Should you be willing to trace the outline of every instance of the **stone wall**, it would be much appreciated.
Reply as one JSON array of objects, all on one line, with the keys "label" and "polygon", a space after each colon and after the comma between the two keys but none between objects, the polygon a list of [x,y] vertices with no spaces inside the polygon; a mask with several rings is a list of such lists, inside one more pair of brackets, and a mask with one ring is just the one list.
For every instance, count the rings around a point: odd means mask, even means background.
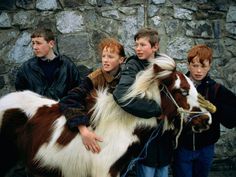
[{"label": "stone wall", "polygon": [[[212,77],[236,93],[236,4],[236,0],[130,0],[6,0],[0,0],[0,96],[14,90],[14,79],[17,69],[22,63],[32,56],[30,36],[33,29],[42,26],[50,27],[57,34],[57,44],[56,51],[68,55],[78,66],[82,64],[90,68],[95,68],[99,66],[99,58],[97,50],[97,45],[100,39],[106,36],[112,36],[118,38],[124,45],[128,56],[133,53],[133,37],[139,28],[146,26],[154,27],[159,31],[161,38],[161,52],[166,53],[175,59],[178,64],[178,68],[184,72],[187,72],[186,63],[186,59],[187,51],[194,45],[200,43],[205,43],[214,49],[214,54],[213,67],[211,71]],[[235,176],[236,166],[236,141],[235,130],[228,130],[222,126],[222,136],[217,145],[215,158],[212,170],[214,176],[219,171],[222,176],[227,173],[227,176]]]}]

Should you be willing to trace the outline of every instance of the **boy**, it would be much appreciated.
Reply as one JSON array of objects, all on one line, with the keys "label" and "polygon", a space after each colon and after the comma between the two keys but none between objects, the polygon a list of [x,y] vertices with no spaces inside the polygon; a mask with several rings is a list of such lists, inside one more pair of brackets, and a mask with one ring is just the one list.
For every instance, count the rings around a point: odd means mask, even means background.
[{"label": "boy", "polygon": [[[58,100],[62,98],[69,90],[79,85],[81,81],[79,72],[75,64],[67,57],[63,55],[58,55],[54,52],[53,48],[55,45],[55,38],[53,33],[50,29],[42,28],[38,28],[32,33],[31,38],[32,45],[33,51],[35,56],[22,64],[17,73],[15,83],[15,89],[18,91],[26,90],[30,90],[37,93],[52,99]],[[17,164],[19,165],[15,168],[10,176],[15,177],[20,176],[22,177],[31,175],[26,173],[25,168],[22,164]]]},{"label": "boy", "polygon": [[88,110],[94,105],[86,105],[86,100],[89,97],[95,95],[96,89],[108,87],[109,91],[113,92],[114,89],[120,78],[120,65],[124,62],[125,56],[124,48],[116,39],[112,38],[107,38],[102,40],[99,46],[102,62],[102,67],[93,72],[87,76],[80,86],[75,88],[70,91],[67,96],[63,98],[60,102],[61,109],[68,120],[67,123],[70,128],[73,129],[79,130],[82,137],[83,144],[85,145],[86,149],[91,151],[94,153],[99,153],[101,149],[96,141],[102,141],[102,138],[98,136],[93,132],[86,127],[89,123]]},{"label": "boy", "polygon": [[174,177],[207,177],[210,170],[213,159],[214,151],[214,145],[218,140],[220,136],[220,123],[226,127],[231,128],[235,127],[236,123],[235,115],[236,113],[236,96],[229,90],[224,87],[224,86],[217,83],[210,77],[209,72],[211,67],[212,59],[212,49],[205,45],[199,44],[190,49],[188,53],[188,68],[189,72],[187,74],[194,83],[199,93],[203,95],[203,96],[217,107],[217,111],[212,115],[212,124],[209,130],[196,134],[190,130],[186,130],[181,137],[178,149],[175,152],[174,156],[173,173]]},{"label": "boy", "polygon": [[22,65],[19,69],[16,77],[15,86],[16,90],[30,90],[53,99],[57,100],[65,96],[68,91],[80,84],[80,77],[79,72],[75,64],[67,57],[63,55],[58,55],[54,53],[53,48],[55,45],[55,40],[53,32],[49,29],[44,28],[40,28],[35,30],[31,36],[32,45],[35,56],[24,63]]},{"label": "boy", "polygon": [[[159,38],[158,33],[156,30],[149,28],[144,28],[136,32],[138,33],[134,36],[135,44],[135,51],[136,55],[130,57],[127,61],[121,73],[121,78],[118,85],[113,93],[114,98],[119,105],[127,112],[136,116],[147,119],[153,117],[159,117],[161,114],[161,110],[160,106],[153,99],[153,101],[142,99],[134,98],[127,102],[121,102],[121,99],[128,89],[134,83],[136,75],[141,71],[145,69],[149,64],[148,60],[155,58],[159,49]],[[172,148],[170,143],[170,139],[165,132],[165,134],[157,139],[154,139],[148,147],[147,153],[147,157],[143,160],[137,165],[137,177],[168,177],[168,165],[170,161],[171,151]]]}]

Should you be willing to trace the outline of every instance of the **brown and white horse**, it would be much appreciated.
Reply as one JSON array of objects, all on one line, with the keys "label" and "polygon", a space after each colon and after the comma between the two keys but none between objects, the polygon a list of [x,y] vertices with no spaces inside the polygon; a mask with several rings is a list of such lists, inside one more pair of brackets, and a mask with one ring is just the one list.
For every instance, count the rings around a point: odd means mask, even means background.
[{"label": "brown and white horse", "polygon": [[[94,130],[104,140],[100,144],[102,151],[98,154],[94,154],[86,150],[83,144],[79,133],[74,131],[69,130],[66,124],[66,119],[60,111],[58,102],[41,96],[30,91],[14,92],[0,98],[0,138],[1,146],[0,152],[1,158],[0,162],[1,172],[1,176],[16,162],[17,158],[23,158],[27,166],[32,173],[39,176],[90,177],[117,177],[125,164],[142,149],[141,145],[144,139],[148,138],[149,132],[156,128],[158,124],[157,118],[143,119],[132,115],[126,112],[114,101],[113,96],[106,89],[97,91],[97,95],[96,102],[92,110],[91,123],[90,128]],[[180,72],[176,71],[176,66],[174,60],[164,54],[155,59],[150,61],[150,66],[145,70],[139,73],[135,81],[123,99],[126,100],[135,97],[150,99],[154,100],[161,105],[163,113],[160,119],[164,121],[164,130],[177,128],[177,139],[181,131],[184,123],[192,126],[193,131],[201,131],[208,128],[211,123],[211,114],[199,105],[198,94],[193,84],[185,75]],[[176,127],[176,122],[181,126]]]}]

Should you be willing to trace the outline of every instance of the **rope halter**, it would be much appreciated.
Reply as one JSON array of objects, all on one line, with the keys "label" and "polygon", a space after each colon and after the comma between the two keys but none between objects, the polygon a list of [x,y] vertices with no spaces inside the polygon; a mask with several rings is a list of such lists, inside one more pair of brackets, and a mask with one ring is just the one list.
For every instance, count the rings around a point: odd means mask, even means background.
[{"label": "rope halter", "polygon": [[[178,144],[178,140],[181,133],[183,129],[183,123],[185,118],[187,117],[187,122],[189,122],[194,118],[198,117],[200,115],[208,113],[207,111],[191,111],[187,110],[182,107],[179,106],[169,91],[166,85],[162,84],[164,88],[163,91],[168,98],[172,101],[177,108],[177,112],[179,113],[180,117],[180,129],[177,134],[176,137],[175,141],[176,145],[175,148],[177,148]],[[196,114],[193,116],[189,117],[189,114]],[[203,97],[202,101],[203,103],[203,99],[206,100]],[[209,102],[207,103],[209,103],[214,106],[214,105]],[[202,107],[207,108],[203,106],[202,106]],[[201,106],[201,104],[199,105]]]}]

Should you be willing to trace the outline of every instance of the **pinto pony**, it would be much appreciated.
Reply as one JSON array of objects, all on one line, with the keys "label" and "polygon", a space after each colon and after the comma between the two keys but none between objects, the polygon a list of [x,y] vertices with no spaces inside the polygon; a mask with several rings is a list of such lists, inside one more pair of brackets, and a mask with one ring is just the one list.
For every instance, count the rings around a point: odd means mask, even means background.
[{"label": "pinto pony", "polygon": [[58,102],[41,96],[30,91],[14,92],[5,96],[0,99],[0,139],[1,145],[0,149],[1,157],[0,162],[1,172],[0,176],[4,176],[4,174],[17,160],[17,158],[22,158],[30,172],[38,176],[73,177],[118,177],[126,162],[130,161],[131,157],[137,155],[142,149],[143,145],[142,143],[157,126],[160,119],[164,121],[163,131],[170,129],[176,130],[176,141],[181,132],[183,125],[192,126],[192,130],[198,132],[208,129],[211,122],[211,115],[206,109],[200,106],[197,92],[193,84],[185,75],[180,72],[176,71],[175,61],[166,55],[162,54],[157,58],[150,61],[150,66],[145,70],[138,74],[134,83],[127,92],[123,100],[131,99],[134,97],[146,98],[155,100],[161,107],[163,112],[160,118],[143,119],[132,115],[124,111],[114,100],[112,95],[106,89],[97,91],[97,96],[95,99],[95,104],[91,111],[90,128],[104,139],[100,144],[102,151],[97,154],[87,151],[82,142],[79,132],[69,130],[66,124],[66,118],[60,111]]}]

